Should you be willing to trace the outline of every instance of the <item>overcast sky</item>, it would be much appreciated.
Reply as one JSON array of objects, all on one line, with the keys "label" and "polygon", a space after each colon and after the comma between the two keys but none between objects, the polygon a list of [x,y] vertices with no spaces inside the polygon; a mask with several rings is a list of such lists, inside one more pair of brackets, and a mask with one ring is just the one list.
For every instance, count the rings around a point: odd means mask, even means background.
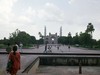
[{"label": "overcast sky", "polygon": [[91,22],[94,26],[95,30],[93,34],[93,38],[98,40],[99,39],[100,39],[100,4],[100,0],[0,0],[0,39],[3,39],[4,37],[8,38],[10,33],[14,32],[17,28],[18,29],[22,31],[24,31],[31,35],[37,37],[35,38],[39,38],[38,32],[42,32],[40,33],[44,34],[44,26],[46,26],[47,30],[47,35],[50,31],[51,33],[55,33],[57,32],[59,36],[60,26],[62,26],[62,34],[63,36],[67,36],[69,32],[71,32],[73,37],[77,31],[79,34],[82,30],[83,33],[85,31],[88,24],[89,23]]}]

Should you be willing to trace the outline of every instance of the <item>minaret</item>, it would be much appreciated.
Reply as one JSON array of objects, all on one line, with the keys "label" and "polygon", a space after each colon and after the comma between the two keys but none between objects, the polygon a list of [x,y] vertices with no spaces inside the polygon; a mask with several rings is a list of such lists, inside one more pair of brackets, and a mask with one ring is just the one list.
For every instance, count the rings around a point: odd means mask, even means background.
[{"label": "minaret", "polygon": [[60,28],[60,36],[62,36],[62,25]]},{"label": "minaret", "polygon": [[46,25],[44,28],[44,44],[46,44]]},{"label": "minaret", "polygon": [[44,36],[46,36],[46,25],[44,28]]}]

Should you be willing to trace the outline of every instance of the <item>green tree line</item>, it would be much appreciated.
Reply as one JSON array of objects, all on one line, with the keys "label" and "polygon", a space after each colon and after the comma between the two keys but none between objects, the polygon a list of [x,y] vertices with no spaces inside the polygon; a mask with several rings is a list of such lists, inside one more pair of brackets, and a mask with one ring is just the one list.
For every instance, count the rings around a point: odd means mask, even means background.
[{"label": "green tree line", "polygon": [[17,29],[12,33],[11,32],[8,39],[7,39],[4,37],[5,38],[0,40],[0,45],[7,45],[9,42],[12,46],[13,45],[16,43],[19,45],[21,43],[25,46],[30,46],[34,44],[37,44],[39,40],[36,40],[35,36],[32,36],[25,32],[26,31],[21,31]]},{"label": "green tree line", "polygon": [[[84,32],[76,33],[75,36],[72,36],[70,31],[68,34],[69,35],[63,36],[58,38],[58,43],[61,44],[70,45],[68,44],[72,45],[76,45],[76,44],[83,47],[92,48],[100,48],[100,40],[96,41],[98,40],[91,38],[94,36],[92,34],[94,31],[95,30],[93,24],[92,23],[88,23],[86,30]],[[7,45],[9,42],[11,45],[15,44],[16,41],[18,45],[20,42],[23,43],[24,47],[25,46],[36,44],[44,44],[43,38],[40,38],[38,41],[35,36],[32,36],[25,32],[26,31],[21,31],[17,29],[12,33],[11,32],[8,39],[7,39],[4,37],[5,38],[0,40],[0,45]]]},{"label": "green tree line", "polygon": [[67,36],[65,36],[59,37],[58,42],[61,44],[70,45],[68,44],[73,45],[79,45],[83,47],[92,48],[100,48],[100,40],[96,41],[98,40],[92,38],[93,35],[92,34],[94,31],[95,30],[93,24],[92,23],[88,23],[87,27],[85,31],[86,32],[80,32],[79,34],[77,33],[76,32],[75,36],[72,36],[70,32],[69,32]]}]

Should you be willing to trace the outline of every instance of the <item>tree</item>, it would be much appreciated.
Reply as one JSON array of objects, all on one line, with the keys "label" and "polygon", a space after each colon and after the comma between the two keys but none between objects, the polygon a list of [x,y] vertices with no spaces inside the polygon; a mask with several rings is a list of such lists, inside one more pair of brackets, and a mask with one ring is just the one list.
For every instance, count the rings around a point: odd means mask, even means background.
[{"label": "tree", "polygon": [[97,47],[100,48],[100,38],[97,42]]},{"label": "tree", "polygon": [[18,35],[20,31],[21,30],[16,29],[15,32],[11,33],[9,38],[11,38],[15,39]]},{"label": "tree", "polygon": [[61,44],[66,44],[67,46],[68,42],[68,37],[64,36],[58,38],[58,43]]},{"label": "tree", "polygon": [[35,36],[30,36],[31,38],[31,42],[32,44],[36,44],[36,40]]},{"label": "tree", "polygon": [[79,37],[77,32],[76,34],[73,38],[73,44],[79,44]]},{"label": "tree", "polygon": [[95,30],[93,24],[92,23],[88,23],[87,28],[85,32],[91,35],[92,38],[92,32]]},{"label": "tree", "polygon": [[19,45],[20,42],[24,44],[24,45],[35,44],[36,42],[36,38],[34,36],[30,36],[29,34],[24,31],[21,31],[17,29],[16,31],[10,34],[9,42],[10,41],[13,45],[16,41]]},{"label": "tree", "polygon": [[90,34],[86,33],[81,33],[79,37],[79,41],[81,45],[86,46],[90,46],[91,42],[92,39]]},{"label": "tree", "polygon": [[31,39],[30,35],[23,31],[21,31],[15,39],[15,41],[19,42],[17,43],[21,42],[25,45],[32,43],[31,42],[30,43]]},{"label": "tree", "polygon": [[71,32],[69,32],[68,35],[68,43],[69,45],[72,44],[72,39]]}]

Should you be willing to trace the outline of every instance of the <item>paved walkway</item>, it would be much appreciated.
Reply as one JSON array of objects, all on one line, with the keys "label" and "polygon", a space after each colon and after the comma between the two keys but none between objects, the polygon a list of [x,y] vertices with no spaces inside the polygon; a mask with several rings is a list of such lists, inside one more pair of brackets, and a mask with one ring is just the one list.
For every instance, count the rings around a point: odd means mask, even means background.
[{"label": "paved walkway", "polygon": [[[66,46],[60,46],[59,49],[59,51],[56,46],[52,46],[51,50],[53,54],[54,53],[100,53],[100,50],[89,50],[84,48],[70,47],[70,49],[68,49],[68,46],[64,45]],[[34,53],[43,53],[44,52],[45,46],[41,46],[38,48],[34,48],[26,49],[22,49],[22,52],[26,52],[31,53],[29,52]],[[0,49],[0,52],[6,52],[5,49]],[[48,52],[49,52],[48,48],[47,51]],[[20,49],[19,50],[20,52]]]},{"label": "paved walkway", "polygon": [[38,69],[36,74],[34,75],[100,75],[100,67],[93,67],[87,66],[89,67],[86,66],[82,67],[82,74],[79,74],[79,67],[77,66],[40,66],[39,69]]},{"label": "paved walkway", "polygon": [[[68,50],[68,46],[60,46],[58,51],[57,47],[53,46],[51,49],[52,53],[100,53],[99,49],[98,51],[96,50],[89,50],[78,48],[72,47],[69,49]],[[30,63],[37,57],[39,56],[35,55],[21,55],[21,69],[18,73],[18,75],[27,75],[29,74],[24,74],[20,73],[26,68],[26,66],[30,65],[28,64]],[[2,53],[0,56],[0,75],[10,75],[6,73],[5,68],[6,70],[6,65],[8,57],[8,55],[6,54],[3,55]],[[45,48],[46,47],[42,46],[38,48],[25,49],[21,50],[24,52],[28,52],[39,53],[43,53],[43,52]],[[92,68],[91,66],[91,72],[94,72],[95,74],[93,75],[100,75],[98,74],[100,74],[99,70],[100,72],[100,68],[99,66],[97,70],[97,68]],[[73,68],[75,69],[71,69],[72,73],[75,73],[76,75],[79,74],[75,72],[79,69],[76,67]],[[51,75],[53,74],[43,74],[45,73],[41,74],[43,73],[39,73],[36,75]],[[56,71],[58,70],[59,71],[56,67],[54,70],[54,67],[49,68],[53,71],[53,70]],[[65,72],[67,73],[68,72],[69,74],[66,75],[73,75],[71,74],[69,72],[69,71],[68,69],[67,71],[65,67]],[[0,49],[0,52],[6,52],[5,49]],[[40,66],[39,70],[43,70],[45,68],[41,68]],[[82,74],[85,75],[92,75],[94,74],[93,73],[91,74]],[[90,68],[86,67],[87,70],[90,71]],[[63,67],[60,67],[60,71],[61,69]],[[59,74],[55,74],[53,75],[58,75]],[[46,51],[49,52],[49,51],[50,50]],[[49,71],[48,68],[47,70]],[[89,73],[88,71],[87,73]],[[61,74],[63,75],[63,73]],[[97,72],[97,74],[96,73]]]}]

